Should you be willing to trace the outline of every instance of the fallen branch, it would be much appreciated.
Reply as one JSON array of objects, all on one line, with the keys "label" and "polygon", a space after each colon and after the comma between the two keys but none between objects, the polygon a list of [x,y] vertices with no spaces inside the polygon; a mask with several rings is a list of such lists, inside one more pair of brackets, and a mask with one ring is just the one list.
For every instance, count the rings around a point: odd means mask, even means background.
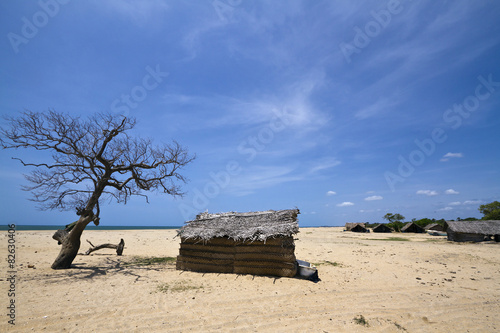
[{"label": "fallen branch", "polygon": [[87,241],[91,246],[91,248],[85,252],[85,255],[88,255],[93,252],[104,248],[109,248],[116,249],[117,255],[121,256],[124,248],[124,241],[125,240],[121,239],[120,243],[116,245],[114,244],[110,244],[108,243],[95,246],[88,240]]}]

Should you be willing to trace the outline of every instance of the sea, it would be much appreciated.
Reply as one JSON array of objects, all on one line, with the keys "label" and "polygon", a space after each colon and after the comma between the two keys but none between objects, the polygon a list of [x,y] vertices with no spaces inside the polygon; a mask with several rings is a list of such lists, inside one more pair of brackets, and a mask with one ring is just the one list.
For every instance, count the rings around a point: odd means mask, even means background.
[{"label": "sea", "polygon": [[[108,226],[104,225],[102,226],[88,225],[84,230],[141,230],[164,229],[179,229],[183,226]],[[66,225],[15,225],[15,230],[24,231],[50,230],[54,230],[64,229]],[[4,224],[0,224],[0,231],[6,231],[12,228],[8,225]],[[330,227],[336,227],[334,226],[302,226],[300,228],[307,228]]]},{"label": "sea", "polygon": [[[182,226],[108,226],[102,225],[104,226],[98,226],[90,225],[85,228],[87,230],[140,230],[163,229],[180,229]],[[15,230],[24,231],[50,230],[64,229],[66,227],[63,225],[15,225]],[[13,228],[8,225],[1,224],[0,227],[0,231],[5,231]]]}]

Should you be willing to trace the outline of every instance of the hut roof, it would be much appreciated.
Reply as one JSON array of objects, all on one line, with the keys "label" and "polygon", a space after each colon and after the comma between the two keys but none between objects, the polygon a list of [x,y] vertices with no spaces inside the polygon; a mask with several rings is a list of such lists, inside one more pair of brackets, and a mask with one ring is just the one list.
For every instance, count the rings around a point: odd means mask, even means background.
[{"label": "hut roof", "polygon": [[267,211],[243,213],[233,212],[211,214],[207,213],[202,213],[196,216],[195,220],[186,222],[177,234],[184,238],[200,238],[206,241],[216,237],[227,237],[236,240],[264,241],[269,238],[274,238],[280,236],[291,236],[299,232],[297,217],[300,213],[298,209],[291,210]]},{"label": "hut roof", "polygon": [[425,227],[426,230],[436,230],[440,231],[444,230],[444,227],[437,223],[432,223],[434,224],[430,224],[426,226]]},{"label": "hut roof", "polygon": [[450,230],[454,232],[462,233],[477,234],[491,235],[500,234],[500,220],[481,220],[479,221],[446,221],[445,226],[446,230]]},{"label": "hut roof", "polygon": [[364,228],[366,228],[366,224],[364,223],[346,223],[345,226],[345,230],[348,231],[352,230],[354,228],[359,225],[360,226]]},{"label": "hut roof", "polygon": [[393,231],[393,229],[384,224],[379,224],[373,228],[374,233],[375,232],[380,231]]},{"label": "hut roof", "polygon": [[416,224],[412,222],[408,222],[401,230],[403,232],[405,232],[407,230],[415,230],[423,232],[425,229]]}]

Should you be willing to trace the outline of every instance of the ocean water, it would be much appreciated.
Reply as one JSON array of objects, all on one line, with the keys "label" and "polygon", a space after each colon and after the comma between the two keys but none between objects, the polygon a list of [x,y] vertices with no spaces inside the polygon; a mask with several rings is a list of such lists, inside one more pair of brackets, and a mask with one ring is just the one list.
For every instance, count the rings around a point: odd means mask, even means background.
[{"label": "ocean water", "polygon": [[[177,229],[182,228],[179,226],[108,226],[102,225],[104,226],[98,226],[90,225],[86,227],[86,230],[140,230],[163,229]],[[23,231],[24,230],[53,230],[64,229],[65,225],[16,225],[15,230]],[[6,231],[6,230],[10,229],[8,225],[2,224],[0,226],[0,230]]]}]

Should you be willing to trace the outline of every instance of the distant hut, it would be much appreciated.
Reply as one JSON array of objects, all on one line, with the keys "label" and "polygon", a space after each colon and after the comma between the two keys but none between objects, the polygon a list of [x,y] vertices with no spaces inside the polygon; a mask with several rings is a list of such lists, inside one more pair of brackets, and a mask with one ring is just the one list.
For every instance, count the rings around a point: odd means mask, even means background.
[{"label": "distant hut", "polygon": [[389,233],[393,232],[393,229],[389,227],[385,224],[379,224],[373,228],[373,232],[380,233]]},{"label": "distant hut", "polygon": [[178,233],[181,239],[180,252],[177,258],[177,269],[200,272],[213,272],[294,277],[297,272],[297,268],[293,235],[299,232],[297,216],[300,213],[298,209],[288,210],[241,213],[234,212],[214,214],[203,213],[198,215],[195,220],[187,222]]},{"label": "distant hut", "polygon": [[412,222],[408,223],[401,229],[401,232],[408,233],[425,233],[425,229]]},{"label": "distant hut", "polygon": [[444,231],[444,226],[443,226],[439,224],[435,223],[434,224],[430,224],[425,227],[425,230],[430,231]]},{"label": "distant hut", "polygon": [[345,226],[345,231],[360,232],[369,232],[369,231],[366,227],[365,223],[346,223]]},{"label": "distant hut", "polygon": [[447,233],[447,237],[449,241],[464,242],[468,241],[475,242],[479,242],[487,240],[494,240],[498,242],[500,241],[500,221],[496,220],[481,220],[479,221],[449,221],[445,222],[445,230]]}]

